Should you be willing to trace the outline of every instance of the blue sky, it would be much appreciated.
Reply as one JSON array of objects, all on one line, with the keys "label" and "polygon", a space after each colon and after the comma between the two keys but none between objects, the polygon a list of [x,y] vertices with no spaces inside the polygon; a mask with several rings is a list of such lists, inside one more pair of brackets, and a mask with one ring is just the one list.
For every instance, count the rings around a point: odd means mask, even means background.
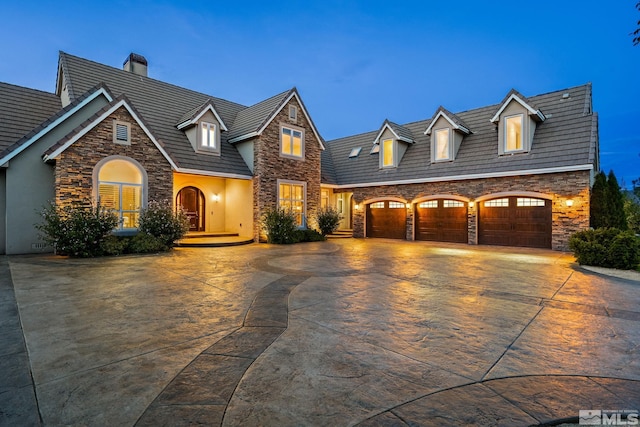
[{"label": "blue sky", "polygon": [[430,118],[440,104],[454,113],[500,102],[512,87],[527,97],[592,82],[595,111],[599,113],[601,166],[607,173],[611,168],[628,187],[640,172],[640,46],[633,47],[629,33],[635,29],[640,14],[634,6],[637,0],[504,2],[466,1],[439,2],[429,1],[255,1],[37,2],[27,1],[1,3],[3,24],[0,28],[0,81],[48,91],[54,91],[58,50],[120,68],[130,51],[144,55],[149,62],[149,76],[185,87],[249,105],[296,85],[322,136],[327,140],[378,129],[385,118],[402,123]]}]

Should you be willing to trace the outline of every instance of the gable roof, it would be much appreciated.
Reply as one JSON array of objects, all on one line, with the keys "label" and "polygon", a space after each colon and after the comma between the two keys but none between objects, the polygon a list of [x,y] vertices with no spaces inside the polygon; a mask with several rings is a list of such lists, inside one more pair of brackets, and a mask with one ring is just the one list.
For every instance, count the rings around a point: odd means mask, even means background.
[{"label": "gable roof", "polygon": [[394,135],[397,139],[409,143],[414,143],[413,135],[411,130],[388,120],[389,119],[385,119],[373,143],[378,144],[380,138],[383,134],[386,129],[390,130]]},{"label": "gable roof", "polygon": [[72,101],[95,85],[101,82],[105,83],[116,97],[125,94],[128,100],[127,104],[135,109],[159,144],[165,147],[178,171],[221,176],[238,176],[251,177],[251,172],[235,147],[227,143],[227,132],[221,133],[221,156],[207,156],[195,152],[184,132],[174,125],[188,113],[204,106],[210,99],[223,123],[233,123],[237,113],[247,107],[230,101],[187,89],[61,52],[59,69],[65,74],[68,92]]},{"label": "gable roof", "polygon": [[[80,109],[95,99],[100,96],[104,96],[108,101],[112,101],[112,95],[107,88],[102,83],[89,90],[73,102],[63,108],[59,109],[56,113],[49,116],[37,126],[33,127],[27,134],[0,152],[0,164],[4,164],[13,158],[40,138],[45,135]],[[59,103],[60,103],[60,98],[53,94]],[[0,127],[4,131],[0,132],[5,135],[4,128]],[[20,98],[16,98],[12,101],[14,102]],[[0,104],[5,105],[3,100]],[[52,107],[56,104],[52,102]]]},{"label": "gable roof", "polygon": [[466,134],[470,134],[472,132],[467,125],[456,115],[447,110],[442,106],[440,106],[432,118],[430,124],[425,131],[424,134],[430,134],[432,128],[440,117],[442,117],[450,123],[453,129],[458,130]]},{"label": "gable roof", "polygon": [[494,123],[499,121],[500,115],[509,104],[511,101],[515,101],[524,107],[529,113],[529,115],[533,116],[539,121],[544,121],[546,118],[544,114],[538,109],[531,105],[528,99],[514,89],[510,89],[512,90],[508,93],[500,104],[500,107],[494,115],[490,120],[490,121]]},{"label": "gable roof", "polygon": [[453,162],[431,163],[431,150],[430,137],[424,134],[424,129],[429,128],[433,118],[401,125],[415,134],[415,143],[408,146],[401,163],[395,168],[380,169],[379,164],[379,154],[361,155],[356,158],[347,158],[351,149],[370,143],[380,132],[374,131],[329,141],[327,145],[335,172],[335,184],[343,188],[351,187],[440,181],[529,174],[592,169],[597,161],[597,115],[585,109],[585,105],[590,104],[591,88],[588,84],[528,98],[529,103],[545,111],[547,119],[537,126],[531,151],[526,154],[499,156],[497,135],[494,124],[488,121],[502,105],[498,104],[456,113],[457,117],[473,129],[473,134],[466,135]]},{"label": "gable roof", "polygon": [[221,130],[226,131],[228,130],[224,122],[220,117],[215,108],[214,101],[210,98],[199,106],[195,108],[184,114],[176,124],[177,129],[182,129],[188,126],[197,124],[198,120],[207,112],[211,112],[219,123]]},{"label": "gable roof", "polygon": [[5,151],[17,141],[29,134],[38,126],[62,109],[60,99],[55,94],[0,82],[0,153],[0,157],[4,157]]},{"label": "gable roof", "polygon": [[325,149],[322,137],[319,134],[298,93],[296,87],[276,95],[238,112],[231,131],[228,136],[228,142],[234,143],[260,135],[269,124],[291,99],[295,98],[301,108],[303,113],[307,119],[322,149]]}]

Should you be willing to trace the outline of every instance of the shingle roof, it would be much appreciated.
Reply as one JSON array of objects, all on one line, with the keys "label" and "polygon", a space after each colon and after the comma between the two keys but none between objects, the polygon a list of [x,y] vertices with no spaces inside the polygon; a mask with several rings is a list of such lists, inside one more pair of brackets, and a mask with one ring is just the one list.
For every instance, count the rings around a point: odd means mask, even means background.
[{"label": "shingle roof", "polygon": [[[498,156],[498,135],[495,124],[489,121],[501,104],[492,105],[455,114],[475,133],[464,137],[454,162],[431,163],[430,137],[424,134],[432,119],[403,124],[403,127],[411,131],[414,136],[415,143],[409,146],[397,168],[379,169],[379,154],[362,154],[354,159],[347,157],[352,148],[369,145],[377,135],[377,131],[370,132],[329,141],[327,145],[336,175],[337,185],[347,185],[419,179],[435,179],[475,174],[496,173],[575,166],[592,164],[597,157],[597,119],[594,114],[585,111],[586,98],[591,96],[591,88],[589,84],[527,98],[546,114],[547,119],[537,125],[530,153],[505,156]],[[566,93],[570,94],[567,99],[562,96]]]},{"label": "shingle roof", "polygon": [[0,82],[0,157],[4,157],[9,148],[14,149],[13,145],[24,137],[31,134],[40,125],[45,122],[57,112],[62,109],[60,98],[54,94]]},{"label": "shingle roof", "polygon": [[411,130],[403,126],[390,121],[386,118],[375,137],[371,142],[375,143],[379,143],[379,139],[382,135],[385,129],[388,128],[401,140],[412,143],[414,140]]},{"label": "shingle roof", "polygon": [[103,82],[108,86],[116,97],[124,93],[148,125],[149,129],[171,154],[173,160],[179,168],[230,174],[252,175],[236,148],[227,143],[229,132],[221,132],[221,156],[200,155],[194,151],[184,132],[174,127],[182,117],[205,104],[210,98],[215,104],[216,110],[225,124],[234,123],[237,113],[247,107],[233,102],[173,85],[61,52],[60,57],[60,65],[67,78],[67,85],[72,99],[98,83]]},{"label": "shingle roof", "polygon": [[228,141],[236,138],[259,131],[273,114],[292,93],[295,89],[290,89],[258,103],[243,110],[238,112],[228,136]]},{"label": "shingle roof", "polygon": [[440,106],[436,111],[432,117],[430,126],[427,129],[427,131],[430,131],[431,126],[435,124],[436,118],[441,114],[447,117],[451,121],[465,133],[471,132],[471,130],[467,124],[455,114],[451,112],[442,106]]}]

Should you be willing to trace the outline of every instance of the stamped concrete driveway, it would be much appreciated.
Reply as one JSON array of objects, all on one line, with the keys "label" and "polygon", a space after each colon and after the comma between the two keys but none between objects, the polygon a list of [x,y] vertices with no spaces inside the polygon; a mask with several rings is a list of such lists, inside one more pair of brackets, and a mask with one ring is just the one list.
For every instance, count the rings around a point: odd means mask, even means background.
[{"label": "stamped concrete driveway", "polygon": [[[72,260],[46,256],[7,257],[3,274],[12,280],[27,353],[21,352],[19,343],[1,353],[1,369],[16,372],[0,386],[0,422],[10,424],[20,420],[47,425],[280,425],[531,425],[577,416],[580,409],[640,409],[640,282],[603,276],[576,268],[571,255],[551,251],[380,240],[348,239],[289,246],[252,245],[241,247],[176,250],[169,254],[83,260]],[[2,310],[2,324],[11,325],[11,310]]]}]

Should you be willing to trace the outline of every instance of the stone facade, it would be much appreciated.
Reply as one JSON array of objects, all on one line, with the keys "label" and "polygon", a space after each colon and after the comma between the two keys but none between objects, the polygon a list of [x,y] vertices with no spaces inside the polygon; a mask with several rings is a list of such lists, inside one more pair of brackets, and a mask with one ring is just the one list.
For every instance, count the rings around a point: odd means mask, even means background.
[{"label": "stone facade", "polygon": [[[321,192],[320,187],[321,168],[320,161],[322,149],[310,124],[294,96],[281,110],[265,129],[260,136],[254,139],[254,172],[253,185],[254,237],[257,241],[266,239],[266,235],[262,229],[261,218],[266,209],[276,208],[278,201],[278,180],[286,180],[302,182],[306,182],[306,212],[307,224],[311,227],[314,223],[313,219],[320,205]],[[285,157],[280,154],[280,125],[287,125],[304,130],[304,156],[301,160]],[[292,121],[289,117],[289,106],[295,106],[297,110],[297,119]]]},{"label": "stone facade", "polygon": [[[498,193],[504,192],[529,194],[538,193],[550,196],[552,201],[552,249],[564,251],[568,250],[568,240],[571,234],[589,227],[590,179],[590,171],[571,172],[469,180],[356,188],[345,188],[338,191],[352,192],[356,204],[360,204],[360,209],[353,211],[353,225],[354,237],[365,237],[365,203],[370,200],[384,198],[398,198],[410,203],[425,197],[436,195],[452,195],[459,196],[471,201]],[[477,205],[469,206],[468,221],[469,244],[477,244]],[[407,240],[414,240],[414,209],[407,209]],[[565,202],[570,199],[574,201],[570,208]]]},{"label": "stone facade", "polygon": [[[63,206],[79,202],[84,203],[90,201],[94,197],[93,188],[93,172],[98,162],[109,156],[123,156],[136,160],[146,171],[148,178],[148,200],[171,200],[173,189],[173,177],[171,165],[125,108],[121,107],[60,154],[55,163],[55,198],[57,206]],[[113,120],[125,122],[130,124],[131,145],[126,145],[113,143]]]}]

